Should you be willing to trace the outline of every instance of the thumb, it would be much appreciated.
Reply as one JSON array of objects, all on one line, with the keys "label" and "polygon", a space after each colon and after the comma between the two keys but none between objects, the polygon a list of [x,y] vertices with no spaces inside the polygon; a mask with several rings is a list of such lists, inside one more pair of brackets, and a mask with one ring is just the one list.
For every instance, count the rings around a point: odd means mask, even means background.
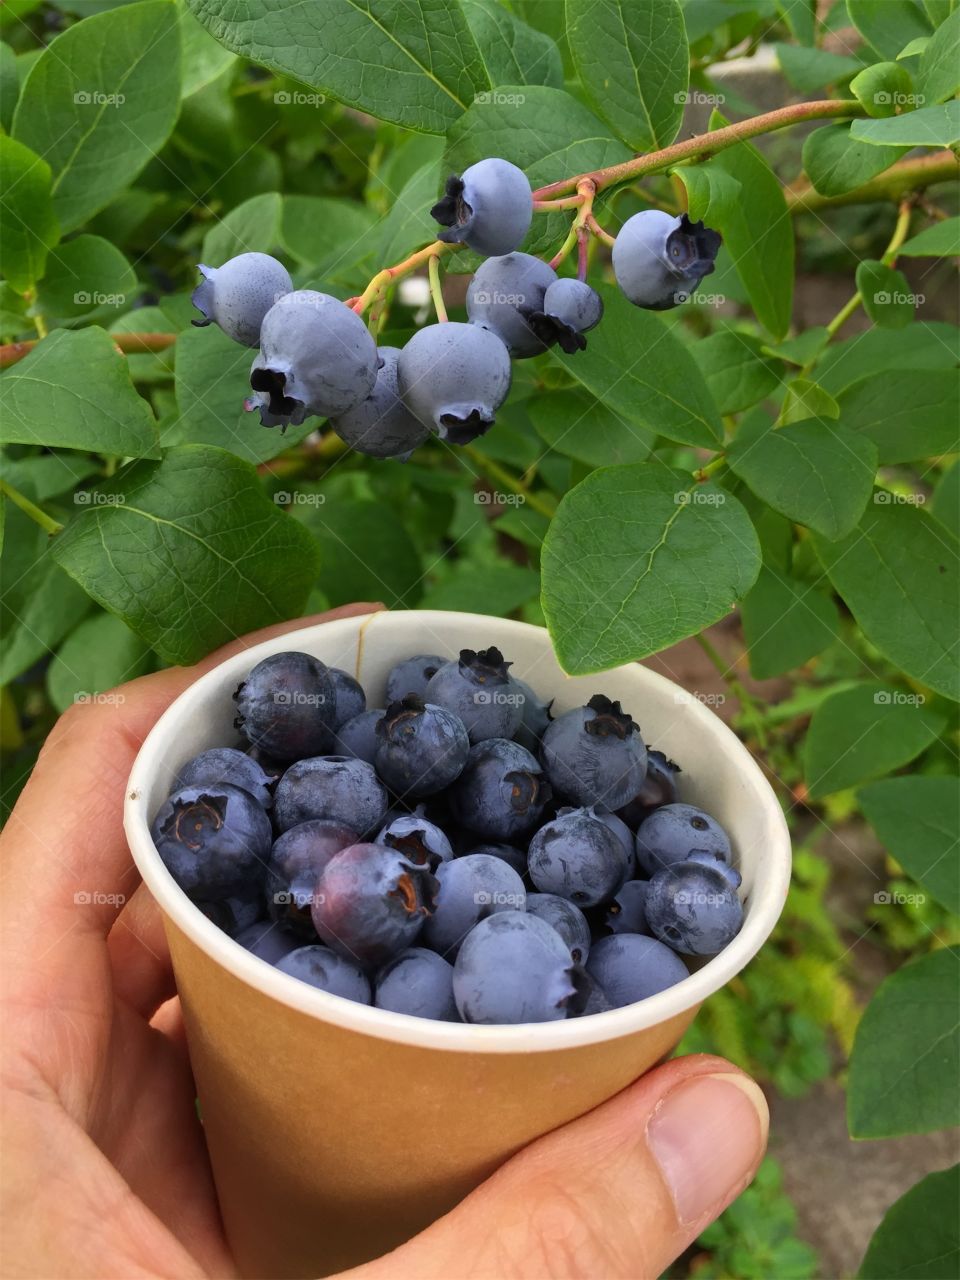
[{"label": "thumb", "polygon": [[396,1280],[396,1276],[416,1276],[418,1280],[447,1280],[454,1275],[475,1280],[655,1280],[752,1180],[766,1148],[769,1110],[757,1084],[723,1059],[701,1054],[673,1060],[650,1072],[610,1101],[525,1148],[443,1219],[386,1257],[349,1272],[350,1280]]}]

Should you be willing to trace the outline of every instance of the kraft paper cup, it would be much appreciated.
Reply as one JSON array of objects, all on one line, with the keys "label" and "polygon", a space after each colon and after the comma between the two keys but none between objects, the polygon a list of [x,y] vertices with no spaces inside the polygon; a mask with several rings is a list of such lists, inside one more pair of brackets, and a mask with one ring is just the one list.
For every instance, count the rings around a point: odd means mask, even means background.
[{"label": "kraft paper cup", "polygon": [[[675,1048],[703,1001],[744,967],[769,935],[782,909],[789,882],[790,843],[781,808],[758,766],[732,732],[708,708],[663,677],[637,664],[577,679],[562,673],[545,630],[513,621],[452,612],[410,611],[336,620],[283,635],[237,655],[203,676],[169,708],[145,741],[130,775],[124,822],[133,856],[163,915],[184,1014],[205,1131],[227,1234],[244,1276],[307,1277],[329,1274],[381,1255],[438,1218],[523,1145],[614,1095]],[[361,1006],[320,991],[271,967],[233,942],[188,901],[164,867],[149,836],[149,824],[182,764],[206,747],[238,743],[231,693],[255,663],[275,652],[299,649],[355,674],[367,691],[369,706],[383,705],[386,674],[399,659],[423,652],[447,655],[496,644],[519,675],[554,703],[554,715],[583,703],[597,691],[619,700],[640,724],[645,741],[682,763],[681,796],[714,814],[730,834],[743,881],[744,925],[734,942],[681,983],[634,1006],[570,1021],[503,1027],[439,1023]]]}]

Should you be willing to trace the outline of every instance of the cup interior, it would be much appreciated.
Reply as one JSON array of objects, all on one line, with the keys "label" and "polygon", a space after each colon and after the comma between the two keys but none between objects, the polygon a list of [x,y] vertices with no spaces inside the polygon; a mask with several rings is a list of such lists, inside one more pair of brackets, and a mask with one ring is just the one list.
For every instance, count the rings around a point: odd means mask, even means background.
[{"label": "cup interior", "polygon": [[[310,626],[260,644],[232,657],[199,679],[168,708],[146,739],[136,759],[128,782],[124,821],[130,848],[143,878],[167,918],[215,962],[242,981],[304,1014],[382,1039],[461,1052],[536,1052],[601,1042],[652,1027],[700,1004],[745,966],[771,932],[781,912],[789,884],[791,855],[789,835],[779,802],[757,763],[732,731],[702,702],[659,674],[633,663],[594,675],[571,677],[561,670],[545,629],[490,616],[438,611],[382,612]],[[597,692],[619,701],[639,725],[645,742],[680,763],[680,798],[712,813],[728,831],[743,882],[744,922],[741,931],[721,954],[708,960],[676,986],[626,1008],[567,1021],[499,1027],[434,1022],[359,1005],[318,990],[270,966],[236,944],[188,900],[161,861],[149,833],[149,823],[167,795],[179,768],[197,753],[214,746],[243,745],[234,724],[233,691],[255,664],[276,651],[301,650],[355,675],[366,691],[368,707],[384,706],[387,674],[398,661],[423,652],[454,658],[461,648],[485,648],[499,646],[516,674],[545,699],[553,698],[553,715],[583,704]]]}]

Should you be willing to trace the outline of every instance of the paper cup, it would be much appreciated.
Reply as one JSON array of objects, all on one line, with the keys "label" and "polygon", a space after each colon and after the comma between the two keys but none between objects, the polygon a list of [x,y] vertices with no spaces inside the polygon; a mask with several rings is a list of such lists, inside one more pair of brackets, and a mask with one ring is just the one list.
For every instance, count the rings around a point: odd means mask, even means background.
[{"label": "paper cup", "polygon": [[[732,732],[708,708],[663,677],[637,664],[577,679],[561,672],[545,629],[497,618],[450,612],[410,611],[336,620],[283,635],[236,655],[199,679],[168,709],[145,741],[130,775],[124,823],[134,858],[164,916],[226,1233],[244,1276],[269,1278],[323,1276],[382,1255],[443,1214],[520,1147],[614,1095],[676,1047],[702,1001],[744,967],[770,933],[782,909],[789,882],[790,843],[781,808],[758,766]],[[434,1022],[349,1003],[280,972],[238,946],[189,902],[160,861],[148,829],[180,766],[206,747],[237,743],[232,693],[254,664],[274,652],[299,649],[357,675],[371,706],[383,705],[386,675],[397,660],[423,652],[454,656],[463,647],[498,645],[523,678],[561,712],[583,703],[597,691],[619,700],[639,723],[645,740],[682,764],[681,795],[714,814],[729,832],[743,879],[744,925],[732,944],[679,984],[630,1007],[569,1021],[499,1027]]]}]

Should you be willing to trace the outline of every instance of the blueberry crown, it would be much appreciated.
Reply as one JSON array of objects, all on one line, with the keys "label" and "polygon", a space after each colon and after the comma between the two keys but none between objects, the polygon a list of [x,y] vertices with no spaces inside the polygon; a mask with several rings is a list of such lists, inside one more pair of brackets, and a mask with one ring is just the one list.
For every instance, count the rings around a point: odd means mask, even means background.
[{"label": "blueberry crown", "polygon": [[585,721],[584,729],[592,735],[601,737],[615,736],[622,740],[626,739],[634,731],[639,732],[639,726],[632,720],[631,716],[623,711],[619,701],[612,701],[604,695],[596,694],[588,702],[585,707],[595,713],[593,717]]},{"label": "blueberry crown", "polygon": [[499,648],[492,647],[486,650],[478,651],[462,649],[459,656],[459,671],[470,679],[475,683],[484,684],[504,684],[508,682],[508,668],[513,664],[505,661]]},{"label": "blueberry crown", "polygon": [[464,224],[472,211],[463,199],[464,183],[458,175],[451,175],[446,179],[444,196],[430,209],[430,216],[442,226],[451,227]]},{"label": "blueberry crown", "polygon": [[384,715],[376,722],[375,729],[376,734],[382,737],[388,737],[397,725],[415,718],[423,714],[427,708],[424,701],[419,695],[412,693],[407,693],[400,699],[389,704]]},{"label": "blueberry crown", "polygon": [[705,226],[702,221],[692,222],[685,212],[680,219],[680,224],[667,238],[665,245],[668,265],[677,272],[696,274],[700,276],[711,273],[714,269],[714,263],[722,241],[720,233]]},{"label": "blueberry crown", "polygon": [[536,337],[547,347],[556,342],[565,354],[573,354],[586,348],[587,340],[584,335],[557,317],[538,311],[520,311]]}]

